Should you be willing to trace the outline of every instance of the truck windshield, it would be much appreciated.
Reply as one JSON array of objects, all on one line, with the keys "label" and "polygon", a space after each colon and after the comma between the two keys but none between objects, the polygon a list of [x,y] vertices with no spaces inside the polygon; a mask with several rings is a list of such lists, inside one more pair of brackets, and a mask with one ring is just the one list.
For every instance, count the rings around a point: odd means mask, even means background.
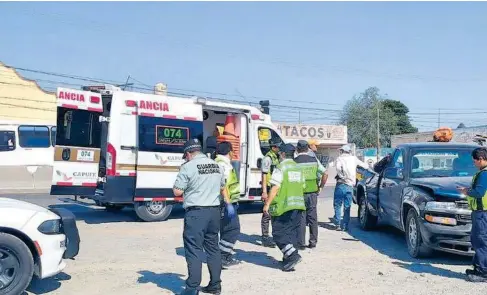
[{"label": "truck windshield", "polygon": [[477,171],[477,169],[474,165],[471,155],[474,148],[436,149],[421,149],[413,151],[411,166],[411,177],[414,178],[441,177],[473,176]]}]

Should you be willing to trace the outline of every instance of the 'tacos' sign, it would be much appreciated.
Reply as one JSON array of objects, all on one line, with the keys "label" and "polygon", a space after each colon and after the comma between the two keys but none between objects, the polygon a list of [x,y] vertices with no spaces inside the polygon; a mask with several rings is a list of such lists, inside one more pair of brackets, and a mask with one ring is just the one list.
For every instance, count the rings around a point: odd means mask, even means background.
[{"label": "'tacos' sign", "polygon": [[314,139],[323,144],[327,143],[336,144],[347,144],[347,127],[342,125],[312,125],[276,123],[276,127],[281,133],[283,137],[292,141],[301,139],[306,140]]}]

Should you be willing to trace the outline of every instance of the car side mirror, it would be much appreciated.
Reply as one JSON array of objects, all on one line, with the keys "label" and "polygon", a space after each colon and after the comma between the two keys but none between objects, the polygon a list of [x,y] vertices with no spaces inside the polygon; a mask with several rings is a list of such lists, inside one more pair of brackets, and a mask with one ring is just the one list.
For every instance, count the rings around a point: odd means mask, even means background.
[{"label": "car side mirror", "polygon": [[403,168],[389,167],[384,170],[384,178],[393,179],[402,179],[404,178],[403,173]]},{"label": "car side mirror", "polygon": [[260,157],[257,161],[257,166],[260,170],[262,165],[262,160]]}]

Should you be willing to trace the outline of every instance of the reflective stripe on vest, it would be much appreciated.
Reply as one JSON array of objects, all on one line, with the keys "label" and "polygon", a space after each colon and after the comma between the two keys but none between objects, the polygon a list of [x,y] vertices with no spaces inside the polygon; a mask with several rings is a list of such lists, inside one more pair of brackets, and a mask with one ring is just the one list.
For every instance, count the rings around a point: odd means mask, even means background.
[{"label": "reflective stripe on vest", "polygon": [[269,212],[271,216],[279,216],[291,210],[305,210],[304,193],[305,180],[301,170],[293,160],[284,160],[278,167],[282,173],[282,181],[277,195],[270,205]]},{"label": "reflective stripe on vest", "polygon": [[272,162],[271,164],[270,171],[267,173],[266,178],[267,183],[265,184],[268,186],[270,186],[270,182],[272,174],[276,166],[277,167],[279,164],[279,159],[276,153],[274,153],[271,149],[265,156],[270,158]]},{"label": "reflective stripe on vest", "polygon": [[[487,190],[481,198],[477,198],[470,196],[467,195],[467,199],[468,203],[470,209],[476,211],[487,211]],[[475,188],[478,177],[482,172],[487,173],[487,168],[484,168],[484,169],[476,173],[473,177],[472,182],[472,186],[471,184],[472,189]]]},{"label": "reflective stripe on vest", "polygon": [[[232,203],[237,202],[240,198],[240,190],[239,181],[236,174],[232,166],[228,179],[226,179],[226,188],[228,189],[229,197]],[[217,163],[225,166],[227,163],[219,156],[217,156],[215,160]]]}]

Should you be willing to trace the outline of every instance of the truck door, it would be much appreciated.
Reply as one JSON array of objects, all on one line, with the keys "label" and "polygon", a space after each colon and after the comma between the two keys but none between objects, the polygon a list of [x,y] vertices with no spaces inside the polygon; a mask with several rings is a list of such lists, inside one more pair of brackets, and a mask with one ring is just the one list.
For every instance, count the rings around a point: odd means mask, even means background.
[{"label": "truck door", "polygon": [[58,88],[57,93],[56,143],[54,150],[53,177],[52,175],[51,195],[73,195],[90,196],[94,195],[97,186],[98,180],[99,163],[100,159],[101,125],[99,118],[103,111],[103,107],[100,94],[92,92],[63,88]]},{"label": "truck door", "polygon": [[383,214],[383,220],[394,226],[399,226],[400,224],[402,197],[402,191],[405,182],[395,176],[388,176],[387,174],[388,168],[393,168],[404,169],[403,152],[399,149],[396,150],[391,161],[383,172],[383,177],[379,189],[379,196],[381,211]]}]

